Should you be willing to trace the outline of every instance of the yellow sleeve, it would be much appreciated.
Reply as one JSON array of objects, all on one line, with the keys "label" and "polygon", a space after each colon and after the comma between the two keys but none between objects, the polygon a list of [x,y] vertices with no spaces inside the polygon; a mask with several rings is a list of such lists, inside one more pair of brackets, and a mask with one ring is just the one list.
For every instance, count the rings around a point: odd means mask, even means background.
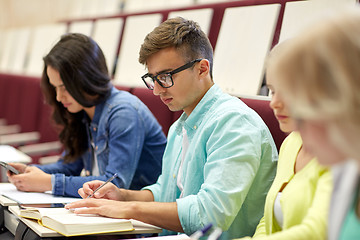
[{"label": "yellow sleeve", "polygon": [[265,236],[266,235],[265,222],[265,217],[263,216],[260,221],[257,227],[254,235],[253,238]]}]

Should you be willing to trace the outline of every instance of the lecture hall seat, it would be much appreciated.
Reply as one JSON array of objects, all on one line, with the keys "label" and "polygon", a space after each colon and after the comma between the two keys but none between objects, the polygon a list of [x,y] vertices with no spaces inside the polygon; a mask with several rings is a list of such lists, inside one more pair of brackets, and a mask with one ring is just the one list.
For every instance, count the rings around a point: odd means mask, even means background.
[{"label": "lecture hall seat", "polygon": [[65,32],[66,34],[67,27],[66,23],[57,23],[53,24],[49,24],[36,26],[33,30],[32,36],[31,40],[32,44],[29,48],[29,52],[27,65],[25,67],[25,74],[32,76],[40,77],[42,73],[43,69],[43,57],[50,51],[52,47],[60,38]]},{"label": "lecture hall seat", "polygon": [[91,36],[93,28],[93,20],[85,20],[83,21],[75,21],[70,23],[68,27],[68,32],[71,33],[80,33],[89,36]]},{"label": "lecture hall seat", "polygon": [[214,52],[214,72],[213,70],[214,79],[224,91],[233,95],[243,95],[254,96],[258,95],[262,84],[265,60],[267,55],[270,50],[273,40],[281,4],[265,4],[263,5],[231,7],[225,9]]},{"label": "lecture hall seat", "polygon": [[120,47],[120,51],[118,56],[117,63],[115,71],[114,82],[120,85],[136,87],[143,86],[143,83],[140,77],[147,72],[144,66],[138,62],[139,49],[146,35],[159,25],[163,18],[163,14],[155,13],[151,14],[128,16],[126,19]]},{"label": "lecture hall seat", "polygon": [[92,36],[94,40],[95,40],[102,50],[104,54],[110,75],[112,76],[114,73],[117,58],[118,48],[120,43],[121,35],[123,28],[123,22],[124,22],[123,18],[107,18],[103,19],[95,19]]}]

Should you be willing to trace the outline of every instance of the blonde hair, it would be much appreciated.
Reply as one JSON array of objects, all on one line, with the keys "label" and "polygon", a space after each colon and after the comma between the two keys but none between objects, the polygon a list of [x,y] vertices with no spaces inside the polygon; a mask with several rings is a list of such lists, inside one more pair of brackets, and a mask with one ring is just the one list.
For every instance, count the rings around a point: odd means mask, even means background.
[{"label": "blonde hair", "polygon": [[283,47],[282,51],[278,52],[276,58],[272,60],[272,66],[277,75],[279,83],[279,90],[289,106],[293,116],[297,118],[326,121],[331,135],[331,140],[342,148],[352,157],[360,157],[360,143],[358,139],[360,135],[360,24],[360,9],[356,8],[334,15],[330,16],[315,24]]}]

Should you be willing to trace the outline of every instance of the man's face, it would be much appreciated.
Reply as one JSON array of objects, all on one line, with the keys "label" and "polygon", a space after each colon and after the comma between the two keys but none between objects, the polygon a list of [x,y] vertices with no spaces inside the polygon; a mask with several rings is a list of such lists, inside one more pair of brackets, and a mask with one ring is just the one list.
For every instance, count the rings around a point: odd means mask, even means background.
[{"label": "man's face", "polygon": [[[154,95],[159,95],[163,103],[172,111],[176,111],[183,110],[189,116],[200,100],[199,97],[199,89],[198,84],[199,72],[198,67],[199,63],[195,63],[193,67],[190,68],[175,74],[172,77],[174,84],[171,88],[162,88],[156,81],[153,90]],[[173,48],[165,48],[152,55],[148,58],[146,63],[149,73],[155,76],[160,73],[169,72],[187,63],[179,53]]]}]

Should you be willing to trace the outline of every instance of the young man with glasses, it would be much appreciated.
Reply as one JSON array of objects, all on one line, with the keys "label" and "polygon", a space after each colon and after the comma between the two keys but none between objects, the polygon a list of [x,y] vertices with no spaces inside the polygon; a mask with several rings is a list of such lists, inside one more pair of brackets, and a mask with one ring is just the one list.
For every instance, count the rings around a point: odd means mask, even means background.
[{"label": "young man with glasses", "polygon": [[[108,184],[97,192],[94,197],[70,204],[66,208],[89,207],[75,210],[78,213],[94,213],[109,217],[137,219],[164,228],[163,235],[179,232],[191,234],[210,222],[225,231],[222,236],[225,239],[252,235],[258,222],[262,216],[265,197],[275,175],[277,151],[271,135],[265,124],[257,114],[238,99],[222,92],[212,79],[212,47],[206,35],[195,22],[181,18],[174,18],[164,22],[147,35],[141,48],[139,62],[146,65],[149,72],[141,77],[145,84],[156,95],[173,111],[184,110],[183,115],[169,128],[168,143],[163,158],[162,173],[155,184],[138,191],[131,191],[117,188],[112,184]],[[85,198],[103,182],[94,181],[85,184],[79,191],[80,195]]]}]

